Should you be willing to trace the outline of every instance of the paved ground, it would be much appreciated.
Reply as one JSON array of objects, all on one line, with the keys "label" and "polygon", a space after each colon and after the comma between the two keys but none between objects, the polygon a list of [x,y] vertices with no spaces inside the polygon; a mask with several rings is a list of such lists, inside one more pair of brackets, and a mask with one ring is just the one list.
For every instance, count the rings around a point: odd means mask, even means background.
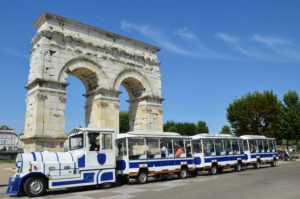
[{"label": "paved ground", "polygon": [[13,162],[13,164],[5,163],[0,163],[0,187],[5,186],[3,185],[7,185],[9,177],[13,175],[14,173],[14,168],[15,166]]},{"label": "paved ground", "polygon": [[[153,182],[143,185],[139,185],[131,184],[108,189],[86,188],[79,190],[72,190],[54,191],[50,192],[45,196],[40,198],[71,199],[94,199],[98,198],[105,199],[113,199],[142,198],[147,199],[160,198],[158,199],[171,198],[176,199],[187,198],[191,199],[195,198],[216,199],[220,198],[225,199],[251,199],[255,198],[274,199],[300,199],[300,161],[295,161],[282,164],[275,168],[268,167],[259,169],[260,170],[250,169],[239,173],[233,172],[227,172],[223,174],[214,176],[210,176],[204,173],[196,178],[191,178],[183,180],[173,180],[162,182]],[[0,198],[10,198],[2,193],[0,193]],[[28,197],[21,197],[21,199],[24,199]]]}]

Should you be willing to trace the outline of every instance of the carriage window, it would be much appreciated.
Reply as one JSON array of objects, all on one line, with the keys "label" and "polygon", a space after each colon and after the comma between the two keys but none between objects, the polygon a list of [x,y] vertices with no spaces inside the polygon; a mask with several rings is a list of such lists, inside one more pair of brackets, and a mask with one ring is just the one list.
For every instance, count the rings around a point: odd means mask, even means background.
[{"label": "carriage window", "polygon": [[257,140],[258,145],[258,149],[259,153],[265,152],[263,150],[263,141],[261,140]]},{"label": "carriage window", "polygon": [[112,135],[110,134],[101,134],[101,144],[102,150],[108,150],[112,149]]},{"label": "carriage window", "polygon": [[268,141],[269,140],[263,140],[263,146],[264,152],[269,152]]},{"label": "carriage window", "polygon": [[223,155],[225,155],[225,153],[223,145],[222,139],[216,139],[215,142],[216,155],[218,156]]},{"label": "carriage window", "polygon": [[172,139],[165,138],[161,138],[163,139],[160,139],[160,143],[161,155],[162,158],[174,158],[174,152],[173,148]]},{"label": "carriage window", "polygon": [[256,140],[249,140],[249,144],[251,153],[256,153],[257,151],[257,144]]},{"label": "carriage window", "polygon": [[186,153],[186,157],[192,157],[192,153],[191,140],[185,140],[185,147]]},{"label": "carriage window", "polygon": [[271,139],[269,139],[267,140],[270,152],[273,152],[274,147],[273,149],[273,143]]},{"label": "carriage window", "polygon": [[116,140],[117,146],[116,151],[116,155],[119,156],[126,156],[127,154],[126,139],[118,139],[120,140]]},{"label": "carriage window", "polygon": [[215,153],[214,144],[212,139],[205,139],[201,140],[203,141],[203,147],[204,155],[206,156],[210,156],[215,155]]},{"label": "carriage window", "polygon": [[147,152],[147,158],[150,159],[156,159],[161,158],[161,155],[159,143],[159,139],[155,138],[146,138]]},{"label": "carriage window", "polygon": [[271,152],[275,152],[276,150],[276,141],[274,140],[270,140],[270,145],[269,143],[270,150]]},{"label": "carriage window", "polygon": [[184,141],[181,139],[174,139],[175,156],[177,158],[182,157],[186,157],[185,147],[184,145]]},{"label": "carriage window", "polygon": [[243,140],[241,139],[238,141],[239,143],[240,154],[244,154]]},{"label": "carriage window", "polygon": [[129,158],[131,160],[146,159],[146,155],[145,150],[146,152],[146,147],[145,143],[144,138],[128,138],[128,142]]},{"label": "carriage window", "polygon": [[248,145],[248,140],[243,140],[243,143],[244,151],[248,151],[249,150]]},{"label": "carriage window", "polygon": [[193,140],[192,143],[193,143],[193,147],[194,153],[202,153],[201,145],[201,141],[199,140]]},{"label": "carriage window", "polygon": [[232,143],[233,154],[235,154],[233,155],[240,154],[240,149],[238,144],[238,140],[233,140],[231,141]]},{"label": "carriage window", "polygon": [[232,150],[231,141],[228,139],[224,139],[223,141],[226,154],[226,155],[230,155],[233,154]]},{"label": "carriage window", "polygon": [[272,140],[273,144],[273,148],[274,148],[273,152],[277,151],[276,150],[276,140]]},{"label": "carriage window", "polygon": [[83,134],[77,134],[79,135],[75,135],[71,137],[70,136],[69,144],[69,148],[70,150],[74,150],[83,148],[83,142],[84,144],[83,138]]}]

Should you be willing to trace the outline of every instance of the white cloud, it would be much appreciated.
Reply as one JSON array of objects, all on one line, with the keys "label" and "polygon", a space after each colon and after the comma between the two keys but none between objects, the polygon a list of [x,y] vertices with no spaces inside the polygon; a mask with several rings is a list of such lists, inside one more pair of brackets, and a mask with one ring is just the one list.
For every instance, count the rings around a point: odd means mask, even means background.
[{"label": "white cloud", "polygon": [[217,33],[216,32],[215,37],[224,41],[224,42],[231,43],[235,43],[239,42],[239,39],[237,37],[230,35],[226,33],[220,32],[221,33]]},{"label": "white cloud", "polygon": [[300,49],[289,40],[277,37],[263,36],[259,34],[254,34],[250,40],[243,39],[225,32],[219,32],[214,35],[216,38],[221,40],[237,53],[233,53],[232,55],[228,55],[228,51],[218,53],[213,49],[202,44],[199,37],[194,33],[185,27],[177,30],[173,34],[183,39],[185,43],[176,40],[160,29],[156,29],[148,25],[139,25],[125,21],[121,21],[121,27],[122,29],[129,32],[138,32],[138,33],[148,37],[160,45],[162,48],[181,55],[198,58],[232,60],[241,60],[250,59],[275,62],[300,62]]},{"label": "white cloud", "polygon": [[187,56],[191,56],[193,57],[197,55],[192,52],[190,52],[182,48],[171,42],[165,37],[163,33],[159,31],[149,27],[148,25],[142,25],[140,26],[126,21],[122,21],[121,24],[121,29],[122,29],[129,32],[134,31],[135,31],[152,39],[156,42],[163,46],[165,48],[173,52],[183,55]]},{"label": "white cloud", "polygon": [[[256,34],[253,35],[250,40],[252,43],[246,40],[241,40],[237,37],[234,36],[227,33],[215,33],[216,38],[220,39],[236,51],[245,56],[253,59],[265,61],[280,62],[296,62],[300,61],[300,51],[292,48],[292,44],[290,40],[277,37],[263,36]],[[263,46],[264,48],[260,48]]]},{"label": "white cloud", "polygon": [[258,34],[254,34],[252,38],[252,40],[265,45],[290,45],[291,43],[291,42],[285,39],[277,37],[263,36],[262,36]]},{"label": "white cloud", "polygon": [[295,62],[300,61],[300,48],[296,45],[294,45],[290,39],[288,39],[277,37],[266,36],[262,36],[258,34],[254,34],[252,38],[252,40],[261,44],[271,51],[272,52],[276,54],[273,56],[278,56],[287,61],[291,62]]},{"label": "white cloud", "polygon": [[196,40],[198,39],[197,35],[190,31],[189,31],[187,27],[186,27],[179,29],[173,33],[178,36],[179,36],[184,39],[191,40]]},{"label": "white cloud", "polygon": [[178,35],[183,38],[191,40],[191,39],[196,40],[198,42],[194,42],[191,48],[185,48],[179,45],[170,39],[170,36],[160,30],[154,28],[149,26],[150,25],[139,25],[125,21],[121,21],[121,29],[126,30],[124,31],[130,32],[134,31],[139,33],[150,38],[156,42],[161,46],[166,49],[172,52],[185,56],[193,57],[197,58],[216,59],[233,59],[228,57],[227,56],[216,53],[202,45],[197,36],[193,33],[188,31],[184,28],[177,31]]}]

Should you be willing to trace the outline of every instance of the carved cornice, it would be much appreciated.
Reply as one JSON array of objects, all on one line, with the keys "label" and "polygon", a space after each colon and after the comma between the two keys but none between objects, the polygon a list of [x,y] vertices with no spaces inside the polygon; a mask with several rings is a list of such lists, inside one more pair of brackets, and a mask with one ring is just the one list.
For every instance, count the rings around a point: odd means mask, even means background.
[{"label": "carved cornice", "polygon": [[[58,46],[62,47],[61,46],[61,45],[66,46],[71,43],[74,42],[76,46],[80,46],[84,48],[88,47],[94,51],[99,51],[104,53],[105,54],[109,54],[113,57],[121,57],[125,59],[123,60],[109,58],[107,57],[102,57],[105,59],[109,59],[113,61],[120,62],[121,62],[128,65],[132,65],[138,67],[141,65],[149,64],[150,65],[160,65],[160,62],[158,60],[154,59],[147,58],[144,56],[130,53],[122,49],[112,46],[105,45],[105,44],[101,46],[99,45],[95,45],[95,43],[87,42],[82,39],[73,37],[72,36],[63,34],[62,32],[54,31],[43,30],[43,31],[38,32],[34,38],[32,40],[32,45],[35,45],[40,39],[44,37],[50,40],[57,40],[61,42]],[[74,52],[81,53],[82,53],[80,50],[76,49],[76,51],[74,48]],[[133,63],[125,60],[128,60],[135,62]],[[142,64],[135,64],[135,63],[140,63]]]},{"label": "carved cornice", "polygon": [[63,29],[64,25],[67,24],[74,27],[87,32],[91,32],[96,34],[105,36],[106,38],[111,40],[113,41],[120,40],[124,42],[133,46],[137,46],[144,49],[152,51],[154,53],[158,52],[161,49],[153,45],[147,44],[143,42],[132,39],[121,35],[117,34],[98,28],[85,24],[69,19],[53,14],[49,13],[48,13],[43,13],[34,24],[35,29],[39,29],[44,22],[48,21],[52,21],[56,23],[60,26],[61,29]]},{"label": "carved cornice", "polygon": [[35,79],[27,84],[28,85],[24,87],[28,90],[29,90],[36,86],[37,85],[39,85],[41,87],[45,86],[51,88],[51,87],[55,88],[59,87],[58,88],[64,89],[70,84],[63,82],[56,81],[52,80],[48,80],[39,78],[37,78]]},{"label": "carved cornice", "polygon": [[130,100],[129,102],[141,101],[145,101],[144,100],[148,102],[161,104],[163,101],[165,99],[159,96],[152,96],[146,95],[148,96],[143,96]]},{"label": "carved cornice", "polygon": [[98,88],[94,90],[86,93],[86,94],[83,95],[86,97],[88,97],[92,95],[103,94],[104,96],[108,96],[116,98],[122,93],[119,91],[115,91],[102,88]]}]

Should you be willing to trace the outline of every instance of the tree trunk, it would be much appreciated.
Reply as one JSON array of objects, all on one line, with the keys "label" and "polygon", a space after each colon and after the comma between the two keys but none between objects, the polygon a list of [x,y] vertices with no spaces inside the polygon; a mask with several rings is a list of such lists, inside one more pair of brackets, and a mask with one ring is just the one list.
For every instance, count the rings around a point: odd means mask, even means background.
[{"label": "tree trunk", "polygon": [[286,143],[287,150],[289,150],[289,138],[288,140],[287,138]]}]

